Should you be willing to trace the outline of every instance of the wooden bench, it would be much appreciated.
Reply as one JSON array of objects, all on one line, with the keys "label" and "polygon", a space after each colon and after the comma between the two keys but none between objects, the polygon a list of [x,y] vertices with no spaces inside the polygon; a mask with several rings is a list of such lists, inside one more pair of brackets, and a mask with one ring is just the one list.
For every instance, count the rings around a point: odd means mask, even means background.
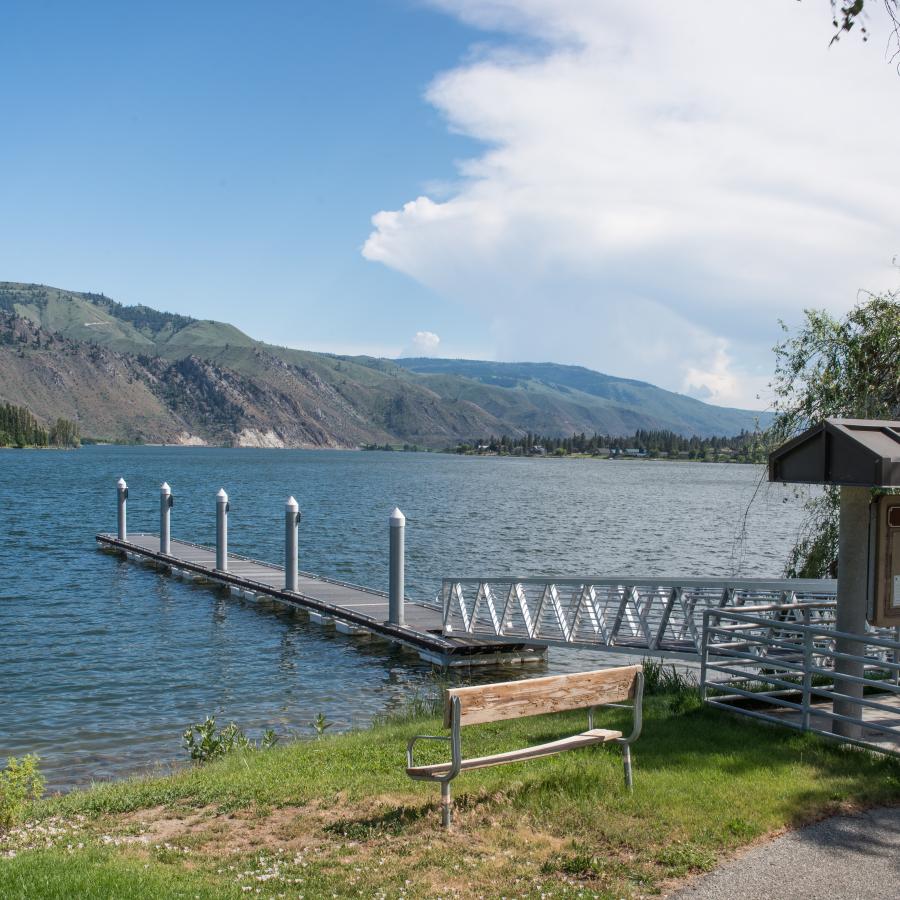
[{"label": "wooden bench", "polygon": [[[444,725],[451,731],[449,736],[416,735],[407,745],[407,773],[411,779],[439,782],[441,786],[442,825],[448,829],[451,822],[450,784],[462,771],[528,760],[592,745],[613,742],[622,747],[626,786],[632,790],[632,772],[630,746],[640,735],[642,719],[643,674],[641,665],[634,665],[574,674],[544,677],[447,690],[445,701]],[[588,730],[559,740],[489,756],[463,759],[460,730],[464,726],[584,708],[588,710]],[[633,701],[633,728],[628,738],[618,731],[594,727],[594,711],[597,707],[620,704],[624,701]],[[451,761],[430,765],[415,765],[414,746],[421,740],[449,742],[451,753]]]}]

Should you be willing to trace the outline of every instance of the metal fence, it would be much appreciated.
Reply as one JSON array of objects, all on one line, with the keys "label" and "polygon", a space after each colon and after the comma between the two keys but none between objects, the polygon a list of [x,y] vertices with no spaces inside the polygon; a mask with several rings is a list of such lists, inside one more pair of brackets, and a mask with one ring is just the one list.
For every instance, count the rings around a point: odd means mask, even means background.
[{"label": "metal fence", "polygon": [[[703,614],[700,682],[702,695],[710,705],[799,730],[814,732],[889,753],[900,754],[900,636],[897,629],[873,629],[862,635],[835,630],[835,602],[760,605],[756,607],[708,609]],[[848,663],[858,674],[834,671],[837,661]]]},{"label": "metal fence", "polygon": [[833,600],[836,590],[835,580],[783,580],[704,578],[663,579],[650,577],[558,578],[523,578],[503,576],[494,578],[447,578],[442,581],[443,628],[445,634],[463,634],[510,640],[628,652],[642,652],[698,658],[702,648],[703,616],[707,610],[765,604],[785,604]]}]

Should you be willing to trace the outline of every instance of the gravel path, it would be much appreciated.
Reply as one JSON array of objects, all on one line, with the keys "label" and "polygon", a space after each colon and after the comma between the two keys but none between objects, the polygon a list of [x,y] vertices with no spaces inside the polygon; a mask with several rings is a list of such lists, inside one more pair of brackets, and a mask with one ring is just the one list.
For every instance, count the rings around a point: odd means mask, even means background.
[{"label": "gravel path", "polygon": [[784,898],[788,900],[887,900],[900,897],[900,807],[874,809],[858,815],[837,816],[784,835],[754,849],[669,896],[675,900],[753,900],[765,898]]}]

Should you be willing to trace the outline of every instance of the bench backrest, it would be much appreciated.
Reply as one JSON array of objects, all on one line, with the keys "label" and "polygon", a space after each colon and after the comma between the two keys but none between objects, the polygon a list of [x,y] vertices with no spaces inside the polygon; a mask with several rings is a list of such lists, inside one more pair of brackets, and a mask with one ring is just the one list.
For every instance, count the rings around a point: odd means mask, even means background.
[{"label": "bench backrest", "polygon": [[640,664],[566,675],[550,676],[447,690],[444,718],[446,728],[451,726],[451,697],[459,697],[460,725],[469,725],[595,706],[634,699],[637,677],[642,670]]}]

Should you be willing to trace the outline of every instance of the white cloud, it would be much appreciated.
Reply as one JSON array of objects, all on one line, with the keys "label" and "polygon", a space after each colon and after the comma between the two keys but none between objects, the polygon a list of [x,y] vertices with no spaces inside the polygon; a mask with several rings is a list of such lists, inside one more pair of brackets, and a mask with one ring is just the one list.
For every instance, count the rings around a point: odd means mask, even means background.
[{"label": "white cloud", "polygon": [[882,289],[895,284],[890,259],[900,248],[900,181],[896,177],[896,149],[900,144],[900,116],[895,115],[900,79],[879,51],[877,13],[868,45],[847,38],[829,51],[830,17],[827,4],[748,0],[742,3],[572,0],[433,0],[433,4],[479,28],[506,34],[506,43],[479,47],[470,60],[434,79],[426,95],[452,129],[484,142],[483,154],[460,162],[460,182],[443,201],[421,196],[395,211],[378,212],[363,252],[490,319],[497,358],[574,361],[613,373],[649,379],[672,389],[702,393],[714,402],[759,405],[755,399],[772,370],[770,347],[778,337],[777,318],[796,320],[804,306],[848,309],[859,287]]},{"label": "white cloud", "polygon": [[440,343],[440,338],[436,333],[429,331],[417,331],[412,339],[410,355],[417,356],[433,356],[437,354]]}]

